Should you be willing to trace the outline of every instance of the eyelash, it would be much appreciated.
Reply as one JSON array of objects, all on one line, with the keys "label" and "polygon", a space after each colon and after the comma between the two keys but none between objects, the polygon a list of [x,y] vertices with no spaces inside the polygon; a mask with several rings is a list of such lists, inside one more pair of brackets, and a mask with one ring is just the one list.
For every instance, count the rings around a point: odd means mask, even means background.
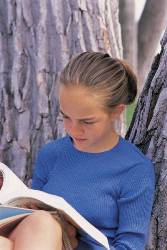
[{"label": "eyelash", "polygon": [[95,122],[89,122],[83,121],[84,124],[93,124]]},{"label": "eyelash", "polygon": [[[93,124],[95,122],[89,122],[83,121],[83,123],[88,125],[89,124]],[[69,119],[69,117],[63,116],[63,119]]]}]

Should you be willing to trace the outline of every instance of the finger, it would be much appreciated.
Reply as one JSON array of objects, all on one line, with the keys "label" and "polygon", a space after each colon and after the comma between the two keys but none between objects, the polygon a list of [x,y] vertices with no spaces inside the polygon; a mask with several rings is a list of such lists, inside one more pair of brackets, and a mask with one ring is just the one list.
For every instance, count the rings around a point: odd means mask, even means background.
[{"label": "finger", "polygon": [[30,204],[30,208],[36,210],[40,210],[40,208],[33,204]]},{"label": "finger", "polygon": [[5,249],[12,250],[13,248],[13,243],[10,239],[0,236],[0,249]]},{"label": "finger", "polygon": [[30,209],[39,210],[39,209],[36,205],[29,203],[23,203],[23,205],[22,203],[20,207]]},{"label": "finger", "polygon": [[74,238],[70,240],[71,245],[73,249],[76,249],[78,246],[78,240],[75,238]]},{"label": "finger", "polygon": [[77,233],[76,228],[70,224],[67,224],[66,226],[66,230],[69,237],[75,237]]}]

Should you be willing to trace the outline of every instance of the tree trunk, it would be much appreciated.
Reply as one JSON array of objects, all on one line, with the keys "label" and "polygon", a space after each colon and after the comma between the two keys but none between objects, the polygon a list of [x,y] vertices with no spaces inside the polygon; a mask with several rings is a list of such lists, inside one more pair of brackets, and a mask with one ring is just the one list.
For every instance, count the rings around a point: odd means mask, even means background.
[{"label": "tree trunk", "polygon": [[120,29],[118,18],[118,5],[117,0],[109,1],[111,0],[92,1],[86,0],[39,0],[35,1],[31,0],[1,0],[0,3],[0,107],[0,160],[12,168],[16,174],[28,184],[32,174],[32,167],[37,152],[41,145],[54,138],[60,137],[64,134],[62,123],[59,118],[58,113],[57,86],[58,76],[62,68],[67,62],[71,56],[79,52],[89,50],[109,52],[114,57],[122,57],[122,47]]},{"label": "tree trunk", "polygon": [[131,66],[136,73],[137,73],[137,24],[135,20],[135,1],[133,0],[125,0],[123,1],[119,1],[119,15],[121,26],[122,39],[123,47],[123,56],[131,65]]},{"label": "tree trunk", "polygon": [[122,36],[123,48],[123,58],[127,59],[139,76],[139,80],[138,87],[140,93],[144,83],[148,74],[151,64],[156,53],[159,41],[162,34],[166,26],[167,20],[167,0],[161,0],[160,1],[154,0],[146,0],[145,6],[139,21],[135,21],[135,0],[120,0],[120,15],[119,13],[120,19]]},{"label": "tree trunk", "polygon": [[161,42],[161,52],[156,56],[149,74],[144,88],[139,98],[136,110],[130,127],[126,137],[128,139],[137,145],[152,161],[155,165],[156,179],[156,187],[155,200],[153,208],[152,218],[150,232],[150,236],[146,250],[167,250],[167,240],[166,242],[167,235],[167,191],[167,143],[167,66],[167,28]]},{"label": "tree trunk", "polygon": [[157,49],[160,38],[165,29],[167,21],[167,1],[165,0],[147,0],[141,17],[139,21],[138,28],[138,70],[140,81],[140,85],[143,86],[147,76]]}]

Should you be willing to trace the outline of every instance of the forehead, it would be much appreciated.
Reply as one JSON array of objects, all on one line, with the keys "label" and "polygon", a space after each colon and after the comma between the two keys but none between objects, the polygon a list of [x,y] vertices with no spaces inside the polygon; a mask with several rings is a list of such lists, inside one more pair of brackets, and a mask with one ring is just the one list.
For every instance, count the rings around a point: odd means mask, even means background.
[{"label": "forehead", "polygon": [[80,86],[72,87],[66,87],[62,86],[59,90],[59,98],[60,108],[65,114],[80,117],[85,116],[98,115],[104,113],[104,111],[102,107],[102,102],[98,95],[93,94],[88,88],[78,87]]}]

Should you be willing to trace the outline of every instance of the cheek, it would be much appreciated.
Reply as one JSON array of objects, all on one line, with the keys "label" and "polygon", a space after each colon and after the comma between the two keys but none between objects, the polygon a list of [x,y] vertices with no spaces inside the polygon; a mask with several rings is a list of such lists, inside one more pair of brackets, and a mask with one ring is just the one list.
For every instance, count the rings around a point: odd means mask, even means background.
[{"label": "cheek", "polygon": [[85,128],[85,132],[91,136],[93,136],[94,138],[94,136],[98,137],[99,135],[100,133],[101,135],[102,130],[101,126],[99,126],[93,125],[95,126],[87,127]]},{"label": "cheek", "polygon": [[69,130],[71,126],[71,122],[68,120],[63,120],[63,123],[65,130]]},{"label": "cheek", "polygon": [[101,123],[96,125],[91,129],[90,133],[92,133],[92,135],[98,138],[99,137],[103,136],[103,134],[105,134],[108,130],[108,132],[112,129],[112,125],[109,123]]}]

